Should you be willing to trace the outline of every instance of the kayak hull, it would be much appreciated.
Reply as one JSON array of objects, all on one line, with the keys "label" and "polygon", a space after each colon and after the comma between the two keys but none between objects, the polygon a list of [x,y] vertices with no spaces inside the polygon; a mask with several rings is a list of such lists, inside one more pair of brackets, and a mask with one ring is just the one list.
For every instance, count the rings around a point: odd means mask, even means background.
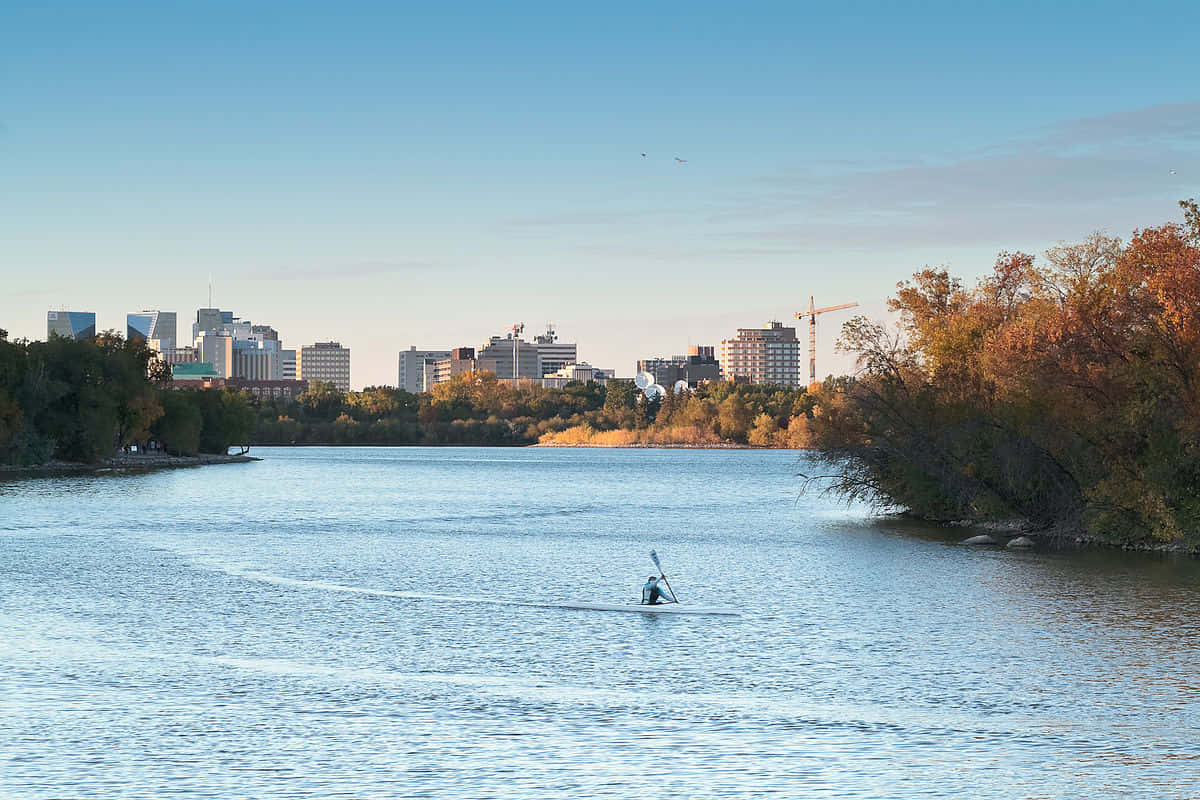
[{"label": "kayak hull", "polygon": [[607,611],[612,612],[628,612],[648,614],[681,615],[740,616],[740,612],[731,608],[682,605],[675,603],[650,605],[638,604],[613,604],[576,602],[574,603],[557,603],[554,607],[576,610]]}]

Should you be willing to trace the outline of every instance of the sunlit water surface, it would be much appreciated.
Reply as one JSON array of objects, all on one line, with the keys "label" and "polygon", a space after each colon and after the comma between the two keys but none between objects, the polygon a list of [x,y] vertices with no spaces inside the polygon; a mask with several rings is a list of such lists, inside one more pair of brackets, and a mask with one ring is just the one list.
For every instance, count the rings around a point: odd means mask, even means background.
[{"label": "sunlit water surface", "polygon": [[[316,797],[661,797],[1185,798],[1200,795],[1200,570],[1192,560],[1122,554],[1053,554],[974,549],[953,544],[961,536],[799,494],[803,457],[790,451],[260,448],[261,463],[141,474],[0,482],[0,796],[7,798]],[[693,605],[738,605],[742,617],[655,616],[553,608],[558,601],[632,602],[650,572],[649,549],[656,548],[682,601]]]}]

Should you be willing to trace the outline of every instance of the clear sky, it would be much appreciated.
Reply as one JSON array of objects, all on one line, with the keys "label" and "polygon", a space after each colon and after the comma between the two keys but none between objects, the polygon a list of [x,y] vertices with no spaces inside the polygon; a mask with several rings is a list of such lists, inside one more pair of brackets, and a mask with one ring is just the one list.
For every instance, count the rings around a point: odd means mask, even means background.
[{"label": "clear sky", "polygon": [[[970,280],[989,268],[999,249],[1034,251],[1102,229],[1117,234],[1179,218],[1176,200],[1200,194],[1200,3],[676,3],[128,2],[104,3],[0,3],[0,325],[15,337],[44,338],[47,309],[95,310],[100,328],[124,328],[124,313],[150,307],[178,311],[182,332],[206,302],[211,273],[216,306],[277,328],[288,346],[333,338],[352,348],[354,386],[395,382],[397,350],[473,345],[519,320],[532,332],[551,319],[584,360],[631,375],[636,358],[675,354],[808,306],[857,301],[878,317],[895,283],[927,264],[944,264]],[[818,371],[847,371],[849,362],[832,354],[839,314],[822,326]]]}]

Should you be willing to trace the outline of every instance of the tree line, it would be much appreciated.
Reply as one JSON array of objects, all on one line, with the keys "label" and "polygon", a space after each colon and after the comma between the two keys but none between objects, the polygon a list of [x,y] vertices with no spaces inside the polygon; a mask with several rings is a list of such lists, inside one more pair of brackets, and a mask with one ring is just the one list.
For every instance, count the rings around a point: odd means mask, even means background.
[{"label": "tree line", "polygon": [[478,444],[483,445],[576,444],[689,444],[704,445],[734,443],[768,447],[792,446],[801,427],[792,421],[807,410],[804,391],[782,387],[717,384],[651,401],[629,381],[570,383],[561,388],[547,388],[531,382],[514,385],[499,380],[487,371],[456,376],[419,395],[390,387],[371,387],[359,392],[340,393],[332,384],[317,382],[292,402],[265,400],[260,404],[253,442],[260,444]]},{"label": "tree line", "polygon": [[155,440],[172,454],[225,453],[231,445],[248,443],[256,419],[248,395],[219,389],[171,390],[170,370],[141,339],[127,340],[112,331],[84,340],[52,336],[46,341],[9,341],[7,332],[0,330],[0,463],[21,466],[41,465],[53,459],[76,462],[97,462],[133,444],[144,445]]},{"label": "tree line", "polygon": [[1195,201],[1183,202],[1185,221],[1136,231],[1128,241],[1098,234],[1082,242],[1052,248],[1040,260],[1023,253],[1001,253],[990,273],[970,287],[944,269],[926,268],[899,285],[889,305],[900,317],[896,328],[860,317],[845,324],[839,346],[858,356],[858,374],[826,382],[817,392],[809,428],[810,441],[823,457],[835,492],[939,520],[1024,519],[1053,534],[1084,533],[1111,543],[1200,543],[1200,212]]}]

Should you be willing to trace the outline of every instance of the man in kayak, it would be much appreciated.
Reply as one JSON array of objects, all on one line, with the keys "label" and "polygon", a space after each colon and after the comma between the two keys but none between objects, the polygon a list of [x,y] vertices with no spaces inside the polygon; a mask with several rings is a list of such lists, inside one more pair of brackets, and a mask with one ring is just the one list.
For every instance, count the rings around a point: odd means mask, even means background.
[{"label": "man in kayak", "polygon": [[657,576],[651,575],[643,587],[642,603],[650,605],[663,603],[664,602],[673,603],[677,601],[671,593],[668,587],[658,585],[666,576]]}]

